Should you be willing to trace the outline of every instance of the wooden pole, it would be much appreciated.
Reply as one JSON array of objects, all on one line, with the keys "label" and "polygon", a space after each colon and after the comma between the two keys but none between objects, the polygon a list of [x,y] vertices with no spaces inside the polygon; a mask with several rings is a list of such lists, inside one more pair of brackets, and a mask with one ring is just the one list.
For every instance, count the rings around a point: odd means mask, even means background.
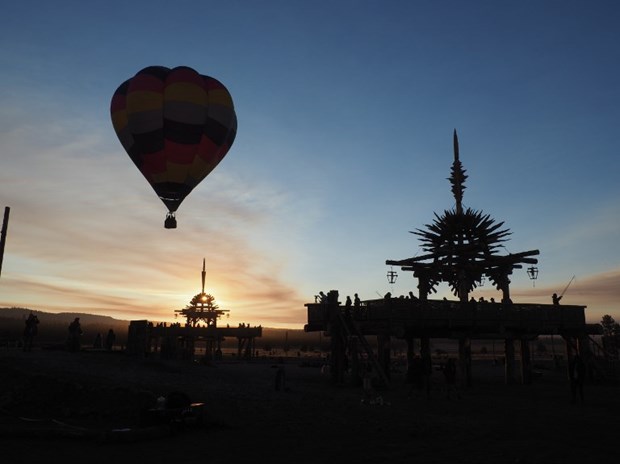
[{"label": "wooden pole", "polygon": [[4,252],[9,219],[10,207],[6,206],[4,213],[3,223],[0,235],[0,275],[1,275]]},{"label": "wooden pole", "polygon": [[515,379],[514,372],[515,364],[514,341],[510,337],[505,340],[505,383],[509,385],[515,383]]},{"label": "wooden pole", "polygon": [[531,355],[530,351],[529,342],[527,339],[520,339],[521,359],[521,376],[522,384],[527,385],[531,384],[532,380],[532,372]]}]

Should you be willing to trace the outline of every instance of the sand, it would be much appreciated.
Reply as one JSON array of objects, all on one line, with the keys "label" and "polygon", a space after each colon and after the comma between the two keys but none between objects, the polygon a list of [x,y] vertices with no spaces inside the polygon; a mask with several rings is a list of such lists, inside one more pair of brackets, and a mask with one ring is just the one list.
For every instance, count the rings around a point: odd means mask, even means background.
[{"label": "sand", "polygon": [[[396,463],[405,462],[436,463],[564,463],[613,459],[617,452],[615,440],[620,422],[620,397],[617,385],[586,384],[584,404],[572,404],[564,370],[546,366],[531,385],[503,385],[502,367],[487,360],[474,361],[474,386],[460,392],[460,399],[446,399],[441,371],[433,372],[431,398],[405,383],[403,368],[394,370],[390,389],[375,392],[380,400],[363,403],[363,390],[349,385],[333,386],[320,370],[299,359],[260,359],[249,363],[230,359],[211,366],[193,362],[133,358],[122,353],[45,351],[23,352],[14,348],[0,351],[0,440],[3,462],[12,463],[100,463],[145,462],[152,463],[239,463],[252,460],[269,463]],[[186,394],[192,401],[204,403],[204,423],[189,423],[184,427],[138,427],[139,408],[149,399],[176,391]],[[286,371],[286,389],[275,390],[275,379],[279,367]]]}]

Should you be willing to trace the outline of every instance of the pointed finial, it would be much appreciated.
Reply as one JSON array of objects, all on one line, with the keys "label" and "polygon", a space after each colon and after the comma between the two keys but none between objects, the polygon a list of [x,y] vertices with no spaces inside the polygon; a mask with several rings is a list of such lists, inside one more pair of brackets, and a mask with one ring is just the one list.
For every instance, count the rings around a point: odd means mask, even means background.
[{"label": "pointed finial", "polygon": [[454,151],[454,159],[449,179],[452,185],[452,190],[456,203],[456,210],[458,214],[462,214],[462,198],[465,187],[464,183],[468,176],[464,173],[466,172],[459,159],[459,153],[458,138],[456,129],[454,129],[453,137]]},{"label": "pointed finial", "polygon": [[203,262],[202,277],[202,292],[200,293],[204,294],[205,282],[206,271],[205,268],[205,258],[203,258]]},{"label": "pointed finial", "polygon": [[454,157],[455,161],[458,161],[459,159],[459,151],[458,138],[456,129],[454,129],[453,138],[454,153]]}]

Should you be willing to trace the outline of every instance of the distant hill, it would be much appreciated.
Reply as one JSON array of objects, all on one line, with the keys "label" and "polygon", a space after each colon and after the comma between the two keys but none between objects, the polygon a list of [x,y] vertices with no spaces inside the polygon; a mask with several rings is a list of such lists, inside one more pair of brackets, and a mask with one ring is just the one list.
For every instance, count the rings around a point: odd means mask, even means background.
[{"label": "distant hill", "polygon": [[[80,318],[83,333],[83,341],[86,346],[100,333],[104,336],[111,327],[117,335],[116,344],[125,344],[130,321],[117,319],[107,316],[71,312],[55,313],[12,307],[14,308],[0,308],[0,339],[12,340],[21,338],[24,327],[25,321],[30,313],[36,315],[40,321],[37,341],[42,344],[51,343],[63,343],[66,338],[68,326],[76,317]],[[291,350],[306,349],[318,349],[320,343],[325,350],[329,345],[329,339],[317,333],[306,333],[302,330],[267,328],[263,327],[263,336],[256,341],[257,348],[271,347],[276,349],[288,346]],[[236,345],[236,339],[228,338],[224,345]]]},{"label": "distant hill", "polygon": [[30,313],[36,315],[40,322],[38,328],[37,343],[47,344],[63,343],[67,336],[68,326],[76,317],[80,318],[83,334],[83,340],[86,345],[100,333],[103,337],[111,327],[117,335],[116,343],[125,344],[129,325],[129,321],[115,319],[111,317],[80,313],[51,313],[23,308],[14,308],[0,308],[0,339],[12,340],[21,338],[26,319]]}]

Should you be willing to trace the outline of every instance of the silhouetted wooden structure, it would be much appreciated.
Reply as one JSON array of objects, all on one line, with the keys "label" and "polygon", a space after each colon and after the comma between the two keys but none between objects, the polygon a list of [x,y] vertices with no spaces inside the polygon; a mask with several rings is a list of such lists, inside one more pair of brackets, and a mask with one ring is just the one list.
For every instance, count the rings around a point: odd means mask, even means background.
[{"label": "silhouetted wooden structure", "polygon": [[193,297],[190,304],[181,310],[174,310],[176,314],[182,315],[186,320],[185,324],[178,323],[168,324],[164,323],[154,324],[146,320],[130,322],[127,346],[127,353],[138,355],[147,355],[151,353],[158,353],[163,358],[174,358],[193,359],[197,349],[201,344],[204,348],[204,359],[208,361],[222,359],[222,343],[226,337],[235,337],[237,341],[237,354],[239,358],[251,359],[255,352],[255,339],[262,336],[262,326],[251,327],[245,324],[241,324],[237,327],[217,327],[217,319],[230,311],[219,309],[212,295],[205,293],[205,278],[206,272],[205,261],[203,258],[202,279],[202,292]]},{"label": "silhouetted wooden structure", "polygon": [[[529,274],[535,278],[538,250],[502,255],[497,252],[510,233],[488,215],[462,206],[464,183],[467,177],[459,159],[458,138],[454,131],[454,159],[450,179],[456,207],[436,216],[433,223],[411,233],[421,236],[423,254],[411,258],[385,261],[388,266],[400,266],[401,270],[411,272],[418,282],[418,294],[405,298],[386,298],[361,302],[358,306],[344,307],[338,302],[338,291],[330,291],[326,301],[307,304],[308,314],[307,332],[324,331],[331,336],[331,365],[334,383],[342,381],[347,351],[350,358],[358,358],[359,346],[363,346],[367,357],[376,368],[385,384],[389,383],[390,340],[393,336],[407,341],[408,371],[418,370],[429,375],[431,367],[430,338],[458,339],[460,379],[465,386],[471,385],[471,339],[504,339],[506,383],[516,382],[515,343],[520,351],[522,384],[531,383],[532,369],[529,342],[541,335],[561,335],[566,342],[567,359],[571,359],[578,352],[584,360],[591,358],[589,335],[601,333],[599,324],[586,324],[585,306],[549,304],[514,304],[510,296],[510,275],[525,264],[530,265]],[[501,302],[479,302],[469,299],[469,294],[487,278],[501,293]],[[458,300],[434,300],[429,298],[440,282],[447,282]],[[367,341],[368,336],[378,337],[376,355]],[[420,355],[416,357],[414,351],[414,339],[420,339]]]},{"label": "silhouetted wooden structure", "polygon": [[[529,342],[541,335],[561,335],[566,342],[567,355],[571,356],[578,350],[586,357],[589,350],[589,335],[601,333],[599,324],[587,324],[585,320],[585,306],[566,305],[479,303],[463,305],[460,301],[446,300],[398,298],[366,300],[360,306],[349,311],[338,300],[338,291],[330,291],[331,300],[326,303],[307,303],[308,322],[305,326],[305,332],[323,331],[332,338],[331,351],[332,371],[335,381],[342,380],[344,360],[347,350],[350,358],[354,357],[351,353],[364,353],[374,363],[383,378],[389,378],[389,346],[391,337],[406,340],[408,348],[408,365],[413,365],[415,338],[420,340],[420,358],[430,364],[430,339],[445,339],[466,340],[459,344],[459,358],[462,377],[467,383],[471,384],[471,340],[505,340],[505,382],[512,383],[518,380],[515,358],[515,348],[521,352],[521,382],[526,384],[531,382],[532,369]],[[367,339],[372,336],[377,338],[378,354],[374,351]]]},{"label": "silhouetted wooden structure", "polygon": [[237,338],[237,357],[247,359],[253,359],[255,351],[255,339],[262,336],[262,327],[239,326],[235,327],[193,326],[179,323],[167,324],[163,323],[154,324],[146,320],[130,321],[127,345],[127,353],[142,356],[156,354],[165,359],[179,358],[184,359],[193,359],[197,349],[202,345],[204,349],[204,358],[209,361],[221,359],[222,353],[222,342],[227,338]]}]

